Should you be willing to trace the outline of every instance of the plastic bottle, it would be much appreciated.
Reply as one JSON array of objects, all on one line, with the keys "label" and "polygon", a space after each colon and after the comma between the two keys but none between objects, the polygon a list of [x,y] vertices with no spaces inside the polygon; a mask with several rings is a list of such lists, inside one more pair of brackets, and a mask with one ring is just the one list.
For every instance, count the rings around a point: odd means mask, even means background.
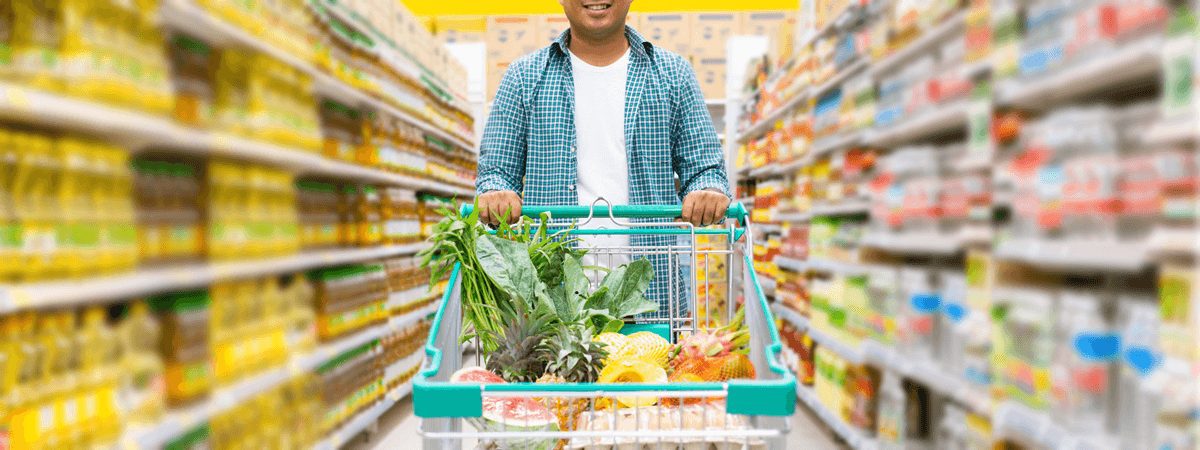
[{"label": "plastic bottle", "polygon": [[121,403],[128,406],[128,416],[131,423],[151,423],[158,420],[164,409],[165,388],[164,367],[158,348],[161,337],[160,327],[144,301],[136,300],[129,304],[127,314],[121,323],[118,331],[124,351],[121,366],[122,381],[120,395]]},{"label": "plastic bottle", "polygon": [[10,444],[10,429],[13,411],[13,391],[19,370],[17,353],[19,349],[17,316],[13,315],[0,316],[0,445],[7,449]]},{"label": "plastic bottle", "polygon": [[905,448],[906,432],[906,394],[898,376],[888,371],[883,375],[879,396],[877,441],[881,450],[901,450]]},{"label": "plastic bottle", "polygon": [[937,313],[940,308],[940,298],[931,285],[928,272],[922,269],[914,267],[907,267],[902,269],[900,279],[903,290],[905,301],[902,311],[902,326],[901,331],[904,337],[902,350],[909,355],[929,361],[933,361],[935,344],[934,331],[937,320]]},{"label": "plastic bottle", "polygon": [[1159,310],[1152,294],[1131,292],[1118,297],[1119,313],[1123,326],[1121,339],[1123,348],[1119,374],[1118,400],[1119,405],[1116,416],[1117,430],[1120,436],[1121,448],[1135,448],[1142,443],[1153,442],[1157,408],[1157,399],[1147,380],[1162,364],[1162,354],[1158,347]]},{"label": "plastic bottle", "polygon": [[936,448],[944,450],[966,450],[970,448],[968,442],[968,433],[965,413],[962,409],[952,404],[946,404],[942,418],[939,422],[936,441]]}]

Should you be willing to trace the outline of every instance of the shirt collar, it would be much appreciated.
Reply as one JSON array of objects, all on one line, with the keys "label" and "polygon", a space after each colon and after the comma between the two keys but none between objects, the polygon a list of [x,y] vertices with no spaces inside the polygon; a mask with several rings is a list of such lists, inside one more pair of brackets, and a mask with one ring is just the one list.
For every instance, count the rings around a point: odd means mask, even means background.
[{"label": "shirt collar", "polygon": [[[653,44],[646,40],[630,26],[625,25],[625,35],[630,44],[632,50],[631,55],[647,56],[652,55]],[[570,38],[570,28],[564,31],[554,40],[550,46],[552,50],[557,50],[558,54],[565,56]]]}]

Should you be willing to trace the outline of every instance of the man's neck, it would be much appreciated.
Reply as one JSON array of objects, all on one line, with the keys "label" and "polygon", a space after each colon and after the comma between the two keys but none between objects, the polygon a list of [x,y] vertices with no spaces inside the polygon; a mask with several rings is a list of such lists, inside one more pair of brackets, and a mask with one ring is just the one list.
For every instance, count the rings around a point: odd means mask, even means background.
[{"label": "man's neck", "polygon": [[628,41],[623,31],[604,38],[590,39],[577,33],[572,28],[568,45],[571,53],[585,62],[593,66],[600,67],[608,66],[621,58],[629,47]]}]

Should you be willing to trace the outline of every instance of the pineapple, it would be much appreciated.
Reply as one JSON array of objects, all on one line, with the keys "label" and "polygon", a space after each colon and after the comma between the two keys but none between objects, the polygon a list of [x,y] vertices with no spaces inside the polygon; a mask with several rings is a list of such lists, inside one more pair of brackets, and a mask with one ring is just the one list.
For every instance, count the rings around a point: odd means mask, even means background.
[{"label": "pineapple", "polygon": [[[604,344],[609,355],[615,354],[627,341],[627,337],[623,334],[612,332],[604,332],[594,337],[593,340]],[[603,362],[607,364],[607,360]]]},{"label": "pineapple", "polygon": [[486,368],[499,375],[507,382],[533,382],[546,372],[547,361],[540,349],[542,344],[554,329],[552,313],[544,308],[529,309],[517,302],[520,307],[508,313],[504,308],[500,308],[503,323],[507,324],[502,336],[498,336],[495,340],[500,343],[498,349],[487,357]]},{"label": "pineapple", "polygon": [[613,360],[629,358],[637,358],[657,365],[663,368],[667,367],[669,355],[673,346],[664,338],[654,333],[642,331],[634,333],[628,336],[622,346],[611,356]]},{"label": "pineapple", "polygon": [[[602,362],[607,356],[604,343],[593,340],[590,331],[583,327],[566,326],[559,329],[553,339],[544,340],[543,345],[539,347],[539,357],[547,362],[545,373],[538,379],[537,383],[595,382],[599,376]],[[587,406],[587,400],[582,398],[551,397],[540,399],[558,418],[560,430],[575,430],[576,418]]]}]

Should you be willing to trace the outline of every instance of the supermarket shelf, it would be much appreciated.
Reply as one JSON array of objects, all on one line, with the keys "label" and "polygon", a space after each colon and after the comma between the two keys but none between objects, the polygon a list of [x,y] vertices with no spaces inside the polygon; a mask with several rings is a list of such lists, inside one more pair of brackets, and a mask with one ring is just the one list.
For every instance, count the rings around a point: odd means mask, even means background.
[{"label": "supermarket shelf", "polygon": [[811,209],[812,216],[829,216],[867,214],[870,210],[870,202],[865,199],[849,199],[829,204],[813,205]]},{"label": "supermarket shelf", "polygon": [[764,296],[770,297],[774,296],[778,286],[774,278],[772,278],[761,273],[756,273],[756,277],[757,277]]},{"label": "supermarket shelf", "polygon": [[168,149],[197,156],[218,156],[262,163],[304,174],[322,175],[364,182],[376,182],[449,195],[474,196],[473,190],[449,185],[444,182],[408,176],[329,159],[317,154],[226,134],[189,128],[159,117],[11,84],[0,82],[0,118],[38,125],[51,125],[57,128],[84,132],[107,137],[134,150],[149,148]]},{"label": "supermarket shelf", "polygon": [[1143,241],[1130,243],[1081,241],[1067,242],[1055,242],[1033,239],[1010,239],[998,244],[994,254],[999,258],[1017,261],[1044,268],[1066,270],[1100,270],[1124,272],[1138,272],[1149,263],[1149,248]]},{"label": "supermarket shelf", "polygon": [[1040,448],[1063,450],[1102,450],[1115,449],[1119,439],[1105,432],[1100,432],[1083,435],[1071,432],[1056,423],[1049,414],[1033,410],[1024,405],[1011,401],[1005,401],[997,407],[992,421],[996,438],[1009,439]]},{"label": "supermarket shelf", "polygon": [[822,155],[839,150],[852,147],[861,144],[864,133],[862,130],[854,130],[837,135],[824,138],[814,142],[810,154],[812,159],[816,159]]},{"label": "supermarket shelf", "polygon": [[354,263],[419,252],[427,247],[427,242],[407,245],[309,251],[290,256],[258,260],[231,262],[195,263],[155,268],[140,269],[129,273],[89,278],[7,285],[0,285],[0,314],[32,308],[62,307],[90,303],[101,303],[110,300],[205,286],[217,280],[233,278],[249,278],[302,271],[314,268]]},{"label": "supermarket shelf", "polygon": [[857,263],[844,262],[815,258],[810,258],[806,263],[809,270],[814,271],[838,274],[845,276],[857,276],[867,274],[867,269],[863,266]]},{"label": "supermarket shelf", "polygon": [[948,105],[937,105],[931,110],[894,125],[869,132],[864,139],[865,144],[873,147],[888,148],[951,132],[956,129],[961,129],[965,134],[968,123],[968,101],[964,99],[952,102]]},{"label": "supermarket shelf", "polygon": [[769,164],[764,166],[752,169],[749,173],[748,176],[752,178],[761,178],[769,176],[777,175],[778,167],[777,165]]},{"label": "supermarket shelf", "polygon": [[827,348],[853,364],[868,364],[885,369],[918,382],[966,407],[973,412],[983,415],[992,415],[991,400],[986,393],[972,388],[966,381],[947,375],[944,369],[938,367],[932,362],[915,359],[910,356],[901,354],[893,349],[873,340],[866,339],[855,345],[849,345],[834,337],[819,330],[810,328],[808,320],[789,307],[776,304],[772,312],[787,321],[799,329],[806,331],[815,343]]},{"label": "supermarket shelf", "polygon": [[812,389],[800,383],[796,383],[797,397],[846,443],[850,448],[857,450],[869,450],[877,448],[876,442],[861,431],[850,426],[819,401]]},{"label": "supermarket shelf", "polygon": [[862,237],[861,245],[886,251],[898,253],[909,253],[939,255],[954,255],[963,247],[957,235],[949,235],[934,233],[891,233],[869,232]]},{"label": "supermarket shelf", "polygon": [[909,44],[878,61],[873,64],[870,71],[872,77],[878,80],[884,76],[896,73],[898,68],[902,65],[921,55],[927,54],[954,36],[961,36],[965,25],[966,11],[960,11],[948,19],[942,21]]},{"label": "supermarket shelf", "polygon": [[767,223],[768,224],[758,224],[753,226],[763,234],[771,234],[778,233],[782,232],[782,228],[780,225]]},{"label": "supermarket shelf", "polygon": [[780,174],[786,174],[793,173],[797,170],[811,163],[811,158],[806,155],[805,156],[795,157],[788,161],[776,164],[777,169],[776,172]]},{"label": "supermarket shelf", "polygon": [[236,26],[216,17],[193,3],[185,0],[167,0],[160,5],[161,18],[167,26],[201,38],[219,46],[235,45],[245,47],[267,54],[312,76],[315,90],[320,94],[339,101],[371,107],[391,114],[459,147],[472,150],[471,138],[442,129],[397,108],[372,95],[361,91],[323,72],[313,65],[269,44]]},{"label": "supermarket shelf", "polygon": [[793,223],[806,222],[811,218],[811,214],[807,212],[791,212],[787,213],[780,213],[776,215],[777,219],[782,223]]},{"label": "supermarket shelf", "polygon": [[1189,114],[1178,118],[1162,120],[1150,126],[1141,136],[1142,144],[1148,147],[1158,147],[1171,145],[1195,143],[1200,140],[1200,119],[1193,114]]},{"label": "supermarket shelf", "polygon": [[754,138],[756,138],[774,127],[776,122],[780,120],[792,110],[809,98],[810,91],[806,89],[802,91],[790,99],[784,104],[739,134],[736,141],[743,144]]},{"label": "supermarket shelf", "polygon": [[[162,448],[173,439],[206,422],[213,417],[281,384],[301,373],[313,370],[330,359],[402,328],[389,323],[375,326],[334,342],[322,345],[312,352],[295,357],[285,365],[254,376],[225,388],[217,390],[206,400],[192,406],[168,412],[165,418],[156,425],[131,429],[122,440],[122,448]],[[409,325],[432,312],[438,305],[434,304],[402,316],[402,322]]]},{"label": "supermarket shelf", "polygon": [[1086,61],[1071,64],[1035,78],[1012,80],[1002,85],[996,94],[997,104],[1028,109],[1039,109],[1051,106],[1056,103],[1103,91],[1152,76],[1161,70],[1161,56],[1163,40],[1160,36],[1143,39],[1110,51],[1101,52]]},{"label": "supermarket shelf", "polygon": [[705,104],[709,106],[725,106],[729,103],[726,99],[722,98],[720,99],[705,99]]},{"label": "supermarket shelf", "polygon": [[807,271],[807,265],[805,261],[799,259],[782,256],[775,256],[774,262],[779,268],[796,272],[803,272]]},{"label": "supermarket shelf", "polygon": [[352,419],[340,427],[327,438],[314,446],[313,450],[335,450],[341,447],[347,441],[366,429],[402,399],[411,394],[413,387],[412,382],[406,382],[383,396],[376,404],[361,412]]},{"label": "supermarket shelf", "polygon": [[748,208],[752,208],[754,203],[754,196],[744,197],[736,199],[735,198],[735,202],[744,204]]},{"label": "supermarket shelf", "polygon": [[849,64],[828,80],[811,91],[810,96],[815,99],[819,99],[825,94],[838,87],[850,77],[860,72],[869,65],[868,59],[860,55],[855,61]]},{"label": "supermarket shelf", "polygon": [[807,47],[817,40],[830,34],[837,29],[846,26],[849,21],[853,19],[853,7],[846,7],[839,13],[835,19],[829,21],[820,29],[816,30],[804,39],[798,48],[802,48]]}]

